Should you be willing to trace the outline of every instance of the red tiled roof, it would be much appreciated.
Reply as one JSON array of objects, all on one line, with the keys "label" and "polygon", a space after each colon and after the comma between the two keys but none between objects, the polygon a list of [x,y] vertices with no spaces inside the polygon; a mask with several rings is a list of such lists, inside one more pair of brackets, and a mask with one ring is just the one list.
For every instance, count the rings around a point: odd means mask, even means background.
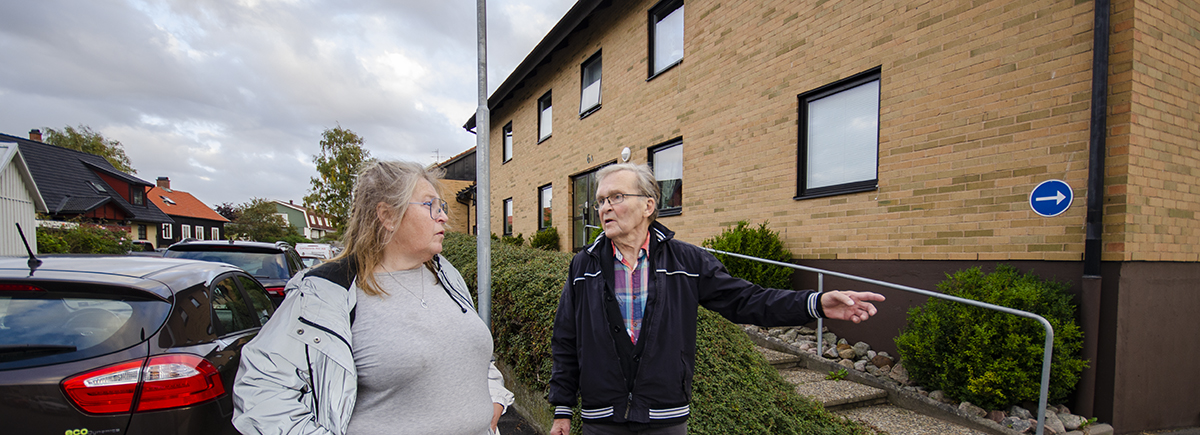
[{"label": "red tiled roof", "polygon": [[155,186],[148,192],[147,197],[160,209],[168,215],[206,219],[224,222],[229,222],[228,220],[187,192],[172,189],[168,190]]}]

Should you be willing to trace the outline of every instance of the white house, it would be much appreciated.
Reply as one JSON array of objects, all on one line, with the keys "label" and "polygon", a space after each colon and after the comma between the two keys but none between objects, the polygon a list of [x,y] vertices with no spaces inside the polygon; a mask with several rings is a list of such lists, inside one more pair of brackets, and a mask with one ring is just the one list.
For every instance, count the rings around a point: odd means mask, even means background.
[{"label": "white house", "polygon": [[19,224],[29,244],[29,248],[37,253],[36,234],[36,212],[47,212],[46,205],[35,183],[16,143],[0,142],[0,206],[0,256],[24,256],[28,255],[15,224]]}]

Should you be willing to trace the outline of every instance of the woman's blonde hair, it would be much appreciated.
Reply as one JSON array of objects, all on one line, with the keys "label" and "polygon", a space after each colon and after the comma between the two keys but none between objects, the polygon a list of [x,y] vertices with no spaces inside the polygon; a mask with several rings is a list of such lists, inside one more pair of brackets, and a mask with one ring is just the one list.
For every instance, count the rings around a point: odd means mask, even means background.
[{"label": "woman's blonde hair", "polygon": [[[359,171],[352,194],[352,207],[343,240],[345,248],[338,259],[349,256],[356,261],[357,283],[367,295],[377,296],[386,294],[374,278],[374,271],[382,263],[385,249],[396,231],[389,231],[377,215],[377,206],[384,203],[397,225],[409,206],[415,190],[420,180],[429,181],[437,191],[441,191],[440,179],[444,171],[427,168],[416,163],[400,161],[372,161]],[[426,266],[433,270],[431,262],[427,262]]]}]

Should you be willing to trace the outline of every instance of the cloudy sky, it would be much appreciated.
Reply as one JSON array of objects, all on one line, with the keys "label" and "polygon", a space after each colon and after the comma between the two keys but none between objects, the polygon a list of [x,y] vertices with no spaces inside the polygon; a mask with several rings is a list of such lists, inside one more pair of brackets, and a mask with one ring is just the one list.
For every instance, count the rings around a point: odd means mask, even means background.
[{"label": "cloudy sky", "polygon": [[[152,183],[158,176],[170,177],[173,188],[192,193],[210,206],[259,198],[302,201],[316,172],[311,157],[319,152],[321,132],[339,125],[360,135],[374,157],[431,163],[451,157],[475,145],[475,136],[460,128],[477,108],[476,1],[466,0],[38,0],[0,2],[0,123],[0,132],[26,138],[30,129],[86,125],[123,145],[139,177]],[[489,0],[488,4],[489,92],[495,89],[573,4],[574,0]]]}]

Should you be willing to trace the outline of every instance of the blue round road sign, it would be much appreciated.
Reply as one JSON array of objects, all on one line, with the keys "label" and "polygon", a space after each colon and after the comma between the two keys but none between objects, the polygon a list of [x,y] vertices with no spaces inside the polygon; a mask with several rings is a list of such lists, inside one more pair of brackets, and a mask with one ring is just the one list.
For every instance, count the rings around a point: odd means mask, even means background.
[{"label": "blue round road sign", "polygon": [[1073,199],[1073,192],[1070,186],[1066,183],[1060,180],[1053,179],[1044,181],[1034,188],[1029,197],[1030,205],[1033,211],[1042,216],[1047,217],[1051,217],[1056,216],[1066,211],[1070,206]]}]

